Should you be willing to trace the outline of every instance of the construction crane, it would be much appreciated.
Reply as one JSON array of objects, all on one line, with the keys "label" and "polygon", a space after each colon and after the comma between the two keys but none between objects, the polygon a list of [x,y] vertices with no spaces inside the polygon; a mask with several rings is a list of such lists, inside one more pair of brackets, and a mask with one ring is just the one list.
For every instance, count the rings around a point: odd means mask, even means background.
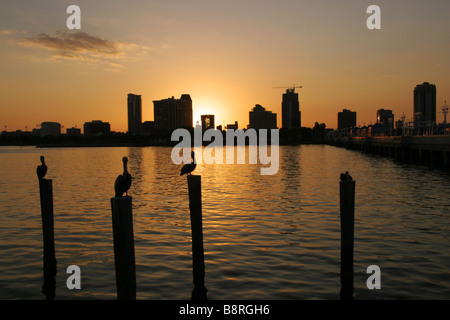
[{"label": "construction crane", "polygon": [[296,86],[294,83],[294,85],[290,87],[286,86],[280,87],[272,87],[275,88],[281,88],[289,90],[292,92],[295,92],[295,88],[302,88],[302,86]]}]

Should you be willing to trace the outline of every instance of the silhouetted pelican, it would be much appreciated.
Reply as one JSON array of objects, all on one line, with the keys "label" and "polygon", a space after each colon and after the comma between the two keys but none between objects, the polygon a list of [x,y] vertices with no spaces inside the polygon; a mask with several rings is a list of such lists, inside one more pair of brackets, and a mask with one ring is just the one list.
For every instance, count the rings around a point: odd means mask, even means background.
[{"label": "silhouetted pelican", "polygon": [[119,175],[116,179],[114,187],[115,189],[115,197],[122,197],[125,192],[127,196],[127,192],[131,186],[131,179],[132,181],[131,175],[128,173],[127,168],[128,157],[123,157],[122,162],[123,160],[123,174]]},{"label": "silhouetted pelican", "polygon": [[345,174],[341,173],[340,178],[341,181],[352,181],[352,178],[348,171],[346,171]]},{"label": "silhouetted pelican", "polygon": [[187,164],[184,165],[181,170],[180,176],[181,176],[186,173],[187,175],[191,175],[191,172],[195,170],[196,166],[195,154],[193,150],[191,153],[192,161],[191,163]]},{"label": "silhouetted pelican", "polygon": [[45,176],[47,172],[47,167],[45,163],[45,160],[44,156],[41,156],[40,159],[42,164],[37,167],[37,171],[38,179],[44,179]]}]

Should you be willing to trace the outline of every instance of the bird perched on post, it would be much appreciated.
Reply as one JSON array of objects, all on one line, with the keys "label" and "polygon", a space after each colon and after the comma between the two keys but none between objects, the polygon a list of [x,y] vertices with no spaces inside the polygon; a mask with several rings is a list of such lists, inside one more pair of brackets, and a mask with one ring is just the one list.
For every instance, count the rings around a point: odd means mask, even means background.
[{"label": "bird perched on post", "polygon": [[119,175],[116,179],[114,187],[115,189],[115,197],[122,197],[125,192],[127,196],[127,192],[131,186],[131,181],[132,179],[130,174],[127,170],[127,165],[128,159],[127,157],[123,157],[122,162],[123,160],[123,174]]},{"label": "bird perched on post", "polygon": [[45,159],[44,156],[41,156],[40,159],[41,163],[42,164],[37,167],[37,173],[38,179],[44,179],[47,172],[47,167],[45,163]]},{"label": "bird perched on post", "polygon": [[192,161],[191,163],[187,164],[184,165],[181,170],[180,176],[181,176],[186,173],[187,175],[191,175],[191,172],[195,170],[196,166],[195,154],[193,150],[191,153]]},{"label": "bird perched on post", "polygon": [[348,171],[346,171],[345,174],[341,173],[340,178],[341,181],[345,181],[347,182],[352,181],[352,178]]}]

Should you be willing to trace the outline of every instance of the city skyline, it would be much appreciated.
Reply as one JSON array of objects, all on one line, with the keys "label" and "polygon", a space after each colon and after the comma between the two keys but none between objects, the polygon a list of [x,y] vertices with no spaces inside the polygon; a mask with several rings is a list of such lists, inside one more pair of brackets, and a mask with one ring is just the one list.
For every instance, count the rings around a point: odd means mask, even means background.
[{"label": "city skyline", "polygon": [[[165,99],[153,101],[153,112],[154,116],[152,121],[146,120],[141,117],[142,112],[141,95],[128,93],[127,98],[127,114],[128,130],[124,131],[107,130],[113,132],[117,132],[128,133],[132,135],[139,135],[144,132],[148,134],[148,130],[155,128],[164,128],[168,129],[185,128],[190,127],[186,124],[191,122],[193,111],[193,102],[189,94],[182,94],[179,100],[173,96]],[[386,110],[382,108],[376,111],[375,124],[386,126],[391,130],[395,128],[394,123],[401,122],[410,123],[414,126],[426,123],[437,125],[440,123],[435,121],[437,112],[435,104],[433,109],[428,111],[427,116],[431,118],[428,122],[423,120],[419,123],[417,119],[413,118],[408,121],[404,115],[397,120],[391,110]],[[260,124],[264,123],[263,127],[277,128],[277,114],[267,110],[257,103],[249,112],[249,120],[247,126],[241,124],[238,128],[238,120],[233,124],[225,124],[216,126],[226,130],[228,126],[234,129],[245,129],[254,127],[252,116],[257,111]],[[295,85],[294,88],[288,88],[284,94],[282,103],[285,107],[285,118],[282,122],[281,128],[288,129],[301,126],[289,124],[292,117],[292,112],[297,112],[300,117],[296,118],[301,120],[301,113],[298,100],[298,95],[295,91]],[[358,121],[356,116],[357,112],[345,109],[337,112],[337,124],[336,128],[331,128],[327,127],[327,129],[339,130],[354,127],[370,126],[374,124],[371,119],[369,124],[362,124]],[[436,85],[425,82],[426,83],[416,85],[413,91],[414,97],[414,116],[419,115],[415,112],[418,108],[416,104],[418,88],[430,87],[433,88],[433,95],[428,98],[435,102],[436,98]],[[41,129],[43,124],[54,124],[59,126],[60,134],[64,134],[63,129],[78,129],[78,125],[66,128],[63,124],[56,121],[44,121],[31,130],[26,129],[25,131],[19,129],[11,132],[29,132]],[[192,128],[199,124],[204,124],[206,117],[212,117],[213,126],[206,125],[206,127],[215,129],[215,114],[205,115],[201,114],[199,120],[192,121]],[[259,119],[262,115],[261,113],[271,113],[270,119],[265,120]],[[88,123],[102,123],[102,120],[94,120]],[[388,118],[392,118],[392,122],[388,123]],[[266,121],[275,123],[269,125]],[[85,129],[88,122],[84,122]],[[110,128],[109,122],[103,122],[108,124],[108,128]],[[5,132],[8,132],[5,127]]]},{"label": "city skyline", "polygon": [[428,82],[437,85],[436,122],[442,122],[444,117],[441,108],[449,96],[450,80],[448,76],[450,47],[447,43],[450,27],[446,14],[450,8],[449,2],[436,0],[425,3],[417,1],[396,1],[392,3],[381,3],[382,30],[369,30],[366,26],[368,4],[353,1],[325,2],[257,1],[213,3],[201,1],[161,3],[134,1],[126,3],[99,1],[94,3],[82,0],[76,3],[81,9],[81,30],[67,30],[66,25],[68,4],[43,1],[31,5],[25,1],[1,2],[0,9],[0,64],[4,73],[0,83],[0,129],[10,131],[31,129],[43,121],[57,121],[66,127],[81,127],[88,119],[101,119],[110,123],[112,131],[127,132],[127,117],[123,107],[125,94],[133,91],[142,96],[142,121],[154,121],[152,101],[161,97],[189,93],[193,101],[193,125],[205,114],[215,114],[216,125],[238,122],[244,128],[248,121],[248,111],[257,103],[278,114],[278,127],[282,127],[282,112],[281,97],[285,89],[273,87],[300,85],[304,87],[298,90],[302,116],[302,126],[313,127],[315,122],[324,123],[330,128],[337,128],[336,113],[345,108],[358,113],[358,125],[376,123],[374,113],[380,109],[392,110],[398,120],[404,113],[408,121],[413,119],[413,89],[418,84]]}]

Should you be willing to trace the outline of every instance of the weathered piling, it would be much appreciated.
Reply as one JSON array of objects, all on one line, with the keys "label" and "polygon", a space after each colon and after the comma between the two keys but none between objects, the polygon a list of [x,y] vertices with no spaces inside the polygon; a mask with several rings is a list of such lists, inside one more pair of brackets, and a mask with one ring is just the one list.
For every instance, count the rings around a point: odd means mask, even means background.
[{"label": "weathered piling", "polygon": [[114,197],[111,199],[113,235],[115,266],[116,278],[117,298],[120,300],[136,300],[136,277],[134,241],[133,229],[132,206],[132,199],[129,195],[124,197]]},{"label": "weathered piling", "polygon": [[193,270],[193,277],[194,289],[191,296],[191,300],[207,300],[207,290],[204,284],[205,273],[203,240],[202,219],[201,181],[201,176],[197,175],[188,175],[187,178],[188,183],[189,199],[190,215],[191,219],[192,239]]},{"label": "weathered piling", "polygon": [[55,297],[56,280],[55,279],[57,271],[57,263],[55,253],[54,228],[53,201],[52,180],[40,178],[39,181],[40,195],[43,236],[43,246],[44,256],[43,261],[44,283],[42,288],[42,292],[46,297],[47,300],[53,300]]},{"label": "weathered piling", "polygon": [[340,273],[341,283],[341,287],[340,296],[342,300],[346,300],[353,299],[354,288],[353,284],[354,276],[353,262],[354,244],[354,220],[355,198],[355,182],[348,174],[341,175],[340,188],[340,212],[341,234],[341,269]]}]

